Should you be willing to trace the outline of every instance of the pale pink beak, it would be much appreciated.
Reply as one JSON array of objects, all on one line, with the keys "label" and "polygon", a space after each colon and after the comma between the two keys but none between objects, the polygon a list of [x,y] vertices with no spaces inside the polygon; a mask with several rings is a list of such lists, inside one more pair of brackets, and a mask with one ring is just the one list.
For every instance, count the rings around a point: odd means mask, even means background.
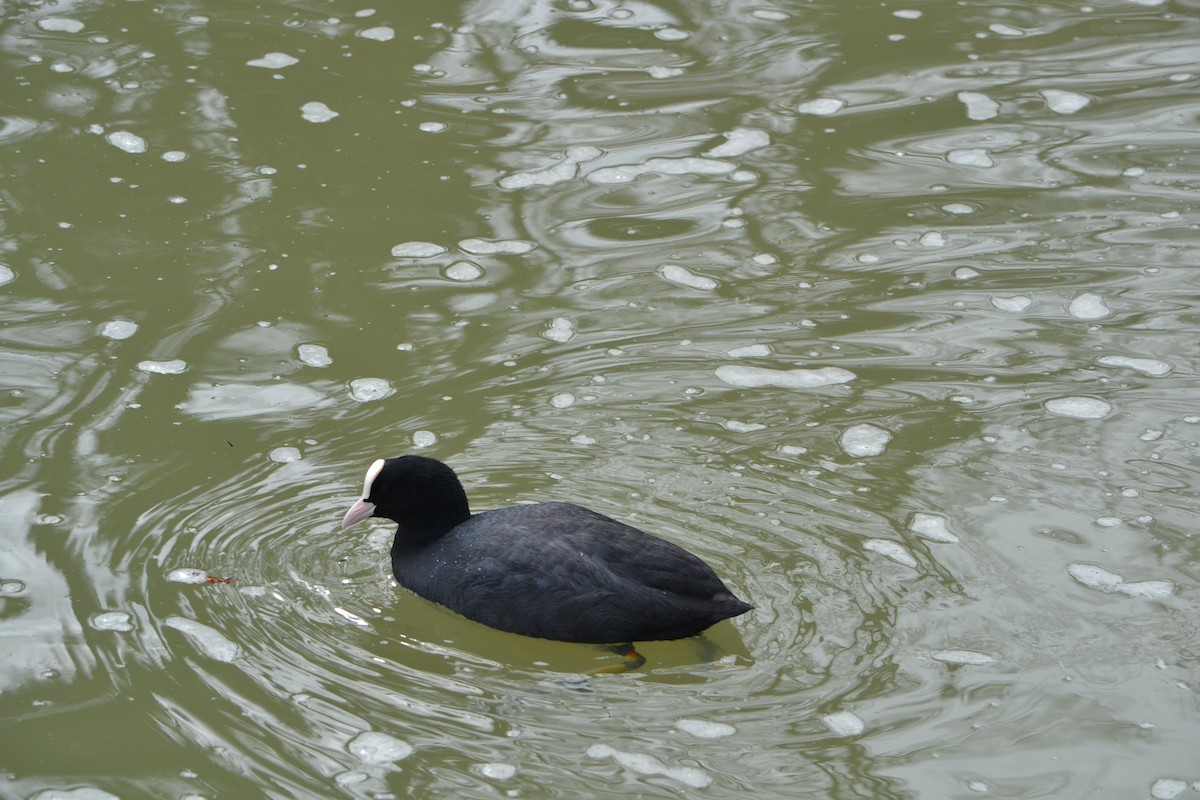
[{"label": "pale pink beak", "polygon": [[376,506],[364,499],[359,499],[349,508],[344,517],[341,524],[341,528],[345,529],[362,521],[371,517],[374,513]]}]

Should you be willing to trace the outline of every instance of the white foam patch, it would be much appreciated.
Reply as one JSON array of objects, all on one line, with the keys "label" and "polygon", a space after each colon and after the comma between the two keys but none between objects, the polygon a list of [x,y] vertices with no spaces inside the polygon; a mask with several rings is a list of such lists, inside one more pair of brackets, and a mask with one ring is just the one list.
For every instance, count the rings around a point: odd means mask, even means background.
[{"label": "white foam patch", "polygon": [[123,340],[131,337],[138,331],[138,325],[134,322],[126,320],[111,320],[102,325],[100,331],[101,336],[114,340]]},{"label": "white foam patch", "polygon": [[560,162],[541,170],[519,172],[500,178],[497,184],[503,189],[522,189],[540,186],[552,186],[567,182],[577,177],[579,165],[600,157],[604,152],[597,147],[586,145],[580,145],[567,148]]},{"label": "white foam patch", "polygon": [[448,248],[434,243],[419,241],[411,241],[395,245],[391,250],[391,256],[398,258],[428,258],[437,256],[448,252]]},{"label": "white foam patch", "polygon": [[112,145],[125,152],[133,154],[138,154],[146,152],[147,148],[147,143],[144,138],[128,131],[115,131],[106,135],[106,140]]},{"label": "white foam patch", "polygon": [[738,127],[724,134],[726,141],[706,151],[703,155],[714,158],[733,158],[770,145],[770,137],[767,132],[759,129],[744,127]]},{"label": "white foam patch", "polygon": [[404,759],[413,753],[414,749],[410,744],[388,734],[374,731],[365,731],[358,734],[346,744],[347,750],[365,764],[374,765],[385,765]]},{"label": "white foam patch", "polygon": [[6,265],[0,264],[0,286],[4,285],[14,280],[16,276],[15,272]]},{"label": "white foam patch", "polygon": [[1158,360],[1111,355],[1098,357],[1097,361],[1100,365],[1132,369],[1153,377],[1161,377],[1169,374],[1173,368],[1170,363]]},{"label": "white foam patch", "polygon": [[693,289],[707,291],[715,289],[720,284],[714,279],[693,273],[684,267],[673,264],[664,264],[659,267],[658,272],[667,281]]},{"label": "white foam patch", "polygon": [[928,540],[945,543],[956,543],[960,541],[959,537],[949,530],[946,518],[942,515],[920,512],[916,512],[909,518],[908,529],[919,536]]},{"label": "white foam patch", "polygon": [[958,665],[975,666],[983,666],[994,663],[995,657],[976,651],[955,649],[938,651],[931,654],[932,658],[940,662]]},{"label": "white foam patch", "polygon": [[424,132],[435,133],[441,133],[448,129],[448,125],[446,123],[435,121],[427,121],[419,124],[418,129]]},{"label": "white foam patch", "polygon": [[846,102],[842,100],[833,98],[820,98],[804,102],[798,105],[796,110],[800,113],[818,116],[828,116],[836,114],[846,106]]},{"label": "white foam patch", "polygon": [[675,728],[698,738],[713,739],[731,736],[737,733],[735,726],[724,723],[692,718],[681,718],[674,722]]},{"label": "white foam patch", "polygon": [[206,583],[209,577],[207,573],[201,570],[193,568],[177,568],[167,573],[166,578],[173,582],[189,584],[197,584]]},{"label": "white foam patch", "polygon": [[478,279],[484,275],[483,269],[474,263],[466,261],[457,261],[446,268],[444,272],[445,277],[455,281],[466,282]]},{"label": "white foam patch", "polygon": [[1048,412],[1057,416],[1080,419],[1101,419],[1111,413],[1113,406],[1101,399],[1083,396],[1073,396],[1071,397],[1057,398],[1046,401],[1044,406]]},{"label": "white foam patch", "polygon": [[770,356],[773,352],[770,346],[763,344],[755,344],[736,347],[726,351],[728,356],[735,358],[764,357]]},{"label": "white foam patch", "polygon": [[359,37],[373,41],[384,42],[392,40],[395,36],[395,32],[393,28],[385,26],[377,26],[362,30],[358,34]]},{"label": "white foam patch", "polygon": [[140,361],[137,365],[137,369],[141,371],[156,374],[180,374],[186,371],[188,366],[185,360],[178,359],[173,359],[169,360],[146,360]]},{"label": "white foam patch", "polygon": [[1089,320],[1099,319],[1109,316],[1112,312],[1101,296],[1090,292],[1085,292],[1072,299],[1067,308],[1069,314],[1076,319]]},{"label": "white foam patch", "polygon": [[127,632],[132,631],[134,627],[130,613],[121,611],[112,611],[95,614],[90,618],[89,625],[92,629],[102,631]]},{"label": "white foam patch", "polygon": [[1078,582],[1086,587],[1107,593],[1119,593],[1133,598],[1162,600],[1174,594],[1175,588],[1174,582],[1162,580],[1152,580],[1127,582],[1121,575],[1091,564],[1076,563],[1068,565],[1067,570],[1069,575]]},{"label": "white foam patch", "polygon": [[654,65],[647,68],[646,71],[649,76],[656,79],[665,79],[679,76],[685,74],[685,69],[677,67],[670,67],[663,65]]},{"label": "white foam patch", "polygon": [[941,206],[942,210],[948,213],[956,215],[969,215],[975,213],[976,209],[971,205],[963,203],[950,203]]},{"label": "white foam patch", "polygon": [[562,317],[557,317],[552,319],[546,329],[543,330],[541,334],[544,338],[561,343],[565,343],[571,340],[576,334],[574,322],[568,318]]},{"label": "white foam patch", "polygon": [[301,452],[298,448],[289,446],[282,446],[271,449],[267,455],[271,461],[277,463],[290,463],[302,460],[303,457]]},{"label": "white foam patch", "polygon": [[702,789],[713,783],[711,777],[703,770],[693,767],[669,767],[654,756],[647,754],[621,751],[604,744],[593,744],[586,751],[589,757],[599,759],[610,758],[623,767],[633,772],[644,775],[660,775],[673,779],[693,788]]},{"label": "white foam patch", "polygon": [[[1182,780],[1169,778],[1159,778],[1154,781],[1150,788],[1150,796],[1156,800],[1173,800],[1188,789],[1188,783]],[[1200,791],[1199,787],[1196,791]]]},{"label": "white foam patch", "polygon": [[784,21],[791,17],[785,12],[774,9],[756,9],[751,12],[751,16],[758,19],[775,22]]},{"label": "white foam patch", "polygon": [[928,231],[921,236],[919,240],[920,246],[930,248],[940,248],[945,246],[946,242],[944,235],[938,231]]},{"label": "white foam patch", "polygon": [[477,238],[462,239],[458,244],[459,248],[468,253],[475,255],[525,255],[537,247],[533,242],[518,240],[488,240]]},{"label": "white foam patch", "polygon": [[994,297],[990,298],[990,303],[999,310],[1011,313],[1020,313],[1026,310],[1032,303],[1032,298],[1022,295],[1017,295],[1008,297]]},{"label": "white foam patch", "polygon": [[665,41],[682,41],[690,38],[691,33],[677,28],[666,27],[659,29],[654,32],[654,36],[660,40]]},{"label": "white foam patch", "polygon": [[854,380],[858,376],[847,370],[835,367],[784,370],[736,365],[725,365],[716,369],[714,373],[719,380],[730,385],[746,388],[773,387],[796,389],[812,389],[847,383]]},{"label": "white foam patch", "polygon": [[759,423],[748,423],[731,419],[721,423],[724,428],[733,432],[744,433],[766,429],[766,425]]},{"label": "white foam patch", "polygon": [[907,549],[898,543],[890,540],[882,539],[868,539],[863,542],[864,549],[874,552],[902,565],[912,568],[917,568],[917,561]]},{"label": "white foam patch", "polygon": [[186,160],[188,156],[185,151],[173,150],[162,152],[161,156],[162,160],[172,163],[178,163]]},{"label": "white foam patch", "polygon": [[429,447],[437,443],[437,438],[436,434],[427,430],[419,430],[413,433],[412,438],[414,446],[421,448]]},{"label": "white foam patch", "polygon": [[489,778],[497,780],[507,780],[515,776],[517,769],[515,765],[501,762],[491,762],[487,763],[476,765],[477,771],[482,775]]},{"label": "white foam patch", "polygon": [[839,438],[839,444],[846,453],[854,457],[870,457],[877,456],[883,453],[892,437],[891,433],[884,429],[870,424],[859,424],[846,429]]},{"label": "white foam patch", "polygon": [[42,30],[50,32],[77,33],[84,30],[85,26],[83,22],[72,18],[58,17],[45,17],[38,20],[36,24]]},{"label": "white foam patch", "polygon": [[947,161],[952,164],[984,168],[992,167],[995,163],[991,157],[988,150],[980,148],[950,150],[946,155]]},{"label": "white foam patch", "polygon": [[301,362],[309,366],[316,367],[325,367],[329,366],[333,363],[327,349],[323,345],[309,344],[303,344],[298,346],[298,357]]},{"label": "white foam patch", "polygon": [[574,394],[567,392],[554,394],[550,399],[550,403],[553,407],[561,409],[568,408],[575,404],[576,398]]},{"label": "white foam patch", "polygon": [[846,737],[858,736],[866,730],[865,722],[857,715],[848,711],[839,711],[822,715],[821,722],[835,735]]},{"label": "white foam patch", "polygon": [[350,380],[350,397],[359,402],[369,402],[383,399],[393,394],[395,390],[386,379],[368,377]]},{"label": "white foam patch", "polygon": [[231,662],[239,656],[240,648],[216,629],[193,620],[177,616],[171,616],[162,621],[164,625],[180,631],[187,637],[194,647],[208,657],[221,662]]},{"label": "white foam patch", "polygon": [[304,120],[313,123],[325,123],[339,116],[339,113],[334,111],[323,102],[315,101],[311,101],[304,104],[301,108],[301,115]]},{"label": "white foam patch", "polygon": [[299,63],[298,59],[286,53],[280,52],[269,52],[263,56],[246,62],[248,66],[267,69],[276,70],[283,69]]},{"label": "white foam patch", "polygon": [[1074,92],[1050,89],[1040,91],[1051,111],[1061,114],[1074,114],[1091,104],[1091,98]]},{"label": "white foam patch", "polygon": [[572,444],[583,446],[588,446],[596,443],[597,439],[585,434],[576,434],[578,435],[571,436],[569,440]]},{"label": "white foam patch", "polygon": [[980,272],[970,267],[957,267],[952,274],[956,280],[967,280],[979,277]]},{"label": "white foam patch", "polygon": [[613,184],[628,183],[645,174],[656,173],[666,175],[726,175],[736,170],[736,165],[729,162],[699,157],[683,157],[681,158],[652,158],[641,164],[637,164],[598,169],[588,174],[587,181],[599,184]]},{"label": "white foam patch", "polygon": [[122,800],[117,796],[98,788],[87,786],[68,789],[48,789],[39,792],[35,795],[31,796],[29,800]]},{"label": "white foam patch", "polygon": [[965,105],[968,118],[972,120],[982,121],[994,118],[998,115],[1000,108],[999,103],[982,93],[967,91],[957,93],[957,99]]}]

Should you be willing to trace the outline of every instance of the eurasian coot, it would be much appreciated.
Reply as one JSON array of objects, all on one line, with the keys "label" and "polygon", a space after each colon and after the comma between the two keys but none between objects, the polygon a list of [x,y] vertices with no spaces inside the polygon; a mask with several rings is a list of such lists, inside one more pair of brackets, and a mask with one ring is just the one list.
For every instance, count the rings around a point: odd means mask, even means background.
[{"label": "eurasian coot", "polygon": [[683,548],[580,506],[561,502],[513,506],[472,515],[461,483],[451,467],[431,458],[411,455],[376,461],[367,469],[362,498],[353,504],[342,521],[343,529],[375,515],[399,523],[390,556],[397,582],[416,594],[493,628],[535,637],[572,642],[628,645],[620,650],[634,667],[643,661],[632,647],[634,641],[675,639],[696,635],[720,620],[742,614],[753,606],[735,597],[705,562]]}]

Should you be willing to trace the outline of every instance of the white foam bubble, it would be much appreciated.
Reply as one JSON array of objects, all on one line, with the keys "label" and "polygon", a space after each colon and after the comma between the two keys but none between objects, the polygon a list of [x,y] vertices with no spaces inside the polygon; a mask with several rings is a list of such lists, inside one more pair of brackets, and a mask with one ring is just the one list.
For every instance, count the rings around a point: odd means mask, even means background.
[{"label": "white foam bubble", "polygon": [[968,118],[972,120],[981,121],[991,119],[998,115],[1000,107],[999,103],[982,93],[967,91],[957,93],[957,99],[965,105]]},{"label": "white foam bubble", "polygon": [[724,723],[692,718],[681,718],[674,722],[675,728],[698,738],[714,739],[731,736],[737,733],[735,726]]},{"label": "white foam bubble", "polygon": [[365,764],[376,765],[385,765],[404,759],[413,753],[414,749],[410,744],[388,734],[374,731],[365,731],[358,734],[346,744],[347,750]]},{"label": "white foam bubble", "polygon": [[928,231],[921,236],[919,240],[920,246],[930,248],[940,248],[945,246],[946,242],[944,235],[938,231]]},{"label": "white foam bubble", "polygon": [[988,150],[981,148],[953,149],[946,154],[947,161],[952,164],[984,168],[992,167],[995,163],[991,157]]},{"label": "white foam bubble", "polygon": [[1072,299],[1067,308],[1069,314],[1074,318],[1086,320],[1100,319],[1109,316],[1112,312],[1101,296],[1090,292],[1084,292]]},{"label": "white foam bubble", "polygon": [[932,652],[931,657],[935,660],[945,663],[970,666],[984,666],[995,662],[995,657],[977,651],[954,649]]},{"label": "white foam bubble", "polygon": [[592,744],[587,750],[587,756],[599,759],[610,758],[625,768],[642,775],[660,775],[673,779],[693,788],[702,789],[710,785],[712,781],[711,777],[701,769],[693,767],[669,767],[652,755],[621,751],[604,744]]},{"label": "white foam bubble", "polygon": [[301,114],[303,119],[312,123],[325,123],[339,116],[339,113],[334,111],[323,102],[315,101],[310,101],[301,106]]},{"label": "white foam bubble", "polygon": [[350,382],[350,396],[355,400],[361,402],[369,402],[383,399],[393,394],[395,390],[386,379],[368,377],[355,379]]},{"label": "white foam bubble", "polygon": [[657,79],[665,79],[679,76],[685,74],[685,69],[677,67],[671,67],[663,65],[652,65],[646,69],[646,73],[651,77]]},{"label": "white foam bubble", "polygon": [[44,17],[36,21],[37,26],[44,31],[51,32],[77,33],[84,30],[85,26],[83,22],[72,18],[60,17]]},{"label": "white foam bubble", "polygon": [[434,133],[441,133],[448,129],[448,125],[444,122],[432,121],[427,121],[419,124],[417,128],[423,132]]},{"label": "white foam bubble", "polygon": [[1020,313],[1027,309],[1032,303],[1032,298],[1022,295],[1007,297],[994,297],[990,298],[991,304],[999,310],[1011,313]]},{"label": "white foam bubble", "polygon": [[362,30],[358,34],[359,37],[373,41],[384,42],[392,40],[395,36],[395,31],[391,27],[383,26],[377,26]]},{"label": "white foam bubble", "polygon": [[884,429],[870,424],[859,424],[846,429],[839,438],[839,444],[846,453],[854,457],[870,457],[882,454],[892,437],[891,433]]},{"label": "white foam bubble", "polygon": [[239,656],[240,648],[216,629],[191,619],[178,616],[170,616],[163,620],[163,624],[182,632],[201,653],[215,660],[225,662],[231,662]]},{"label": "white foam bubble", "polygon": [[517,769],[515,765],[501,762],[491,762],[477,765],[477,769],[479,773],[486,777],[498,780],[507,780],[515,776]]},{"label": "white foam bubble", "polygon": [[732,419],[721,422],[722,426],[728,430],[741,433],[752,432],[765,429],[767,426],[760,423],[748,423]]},{"label": "white foam bubble", "polygon": [[724,134],[726,141],[709,149],[704,155],[714,158],[733,158],[770,145],[770,137],[767,132],[759,129],[744,127],[738,127]]},{"label": "white foam bubble", "polygon": [[820,388],[850,382],[856,378],[855,374],[845,369],[834,367],[783,370],[735,365],[725,365],[716,369],[714,375],[724,383],[745,388],[774,387],[796,389],[805,389]]},{"label": "white foam bubble", "polygon": [[496,254],[515,255],[525,255],[537,247],[533,242],[518,240],[489,240],[478,238],[463,239],[458,244],[459,248],[468,253],[475,255],[492,255]]},{"label": "white foam bubble", "polygon": [[900,9],[892,12],[895,17],[908,20],[915,20],[920,18],[923,16],[923,12],[919,10],[907,9]]},{"label": "white foam bubble", "polygon": [[413,445],[419,448],[424,448],[432,446],[437,442],[438,438],[435,433],[427,430],[419,430],[413,433],[412,437]]},{"label": "white foam bubble", "polygon": [[583,434],[577,434],[570,437],[569,441],[573,444],[584,446],[595,444],[597,440],[589,435]]},{"label": "white foam bubble", "polygon": [[1045,409],[1050,413],[1059,416],[1080,419],[1100,419],[1108,415],[1112,410],[1112,406],[1105,401],[1098,398],[1083,396],[1073,396],[1048,400],[1044,404]]},{"label": "white foam bubble", "polygon": [[100,331],[101,336],[114,340],[123,340],[131,337],[138,331],[138,325],[134,322],[126,320],[111,320],[102,325]]},{"label": "white foam bubble", "polygon": [[271,449],[267,455],[272,462],[281,463],[289,463],[298,461],[303,459],[301,451],[298,448],[289,446],[282,446]]},{"label": "white foam bubble", "polygon": [[780,452],[786,455],[802,455],[808,452],[808,448],[802,446],[790,445],[780,445]]},{"label": "white foam bubble", "polygon": [[550,322],[546,329],[542,331],[541,335],[545,338],[555,342],[564,343],[570,341],[576,334],[574,322],[568,318],[562,317],[555,317]]},{"label": "white foam bubble", "polygon": [[753,344],[751,345],[741,346],[732,348],[726,351],[727,355],[734,358],[763,357],[770,356],[773,352],[770,346],[763,344]]},{"label": "white foam bubble", "polygon": [[1172,800],[1188,789],[1188,783],[1182,780],[1170,778],[1159,778],[1154,781],[1150,788],[1150,796],[1156,800]]},{"label": "white foam bubble", "polygon": [[14,280],[16,276],[15,272],[6,265],[0,264],[0,286],[4,285]]},{"label": "white foam bubble", "polygon": [[167,580],[174,582],[190,584],[197,584],[206,583],[209,577],[207,573],[201,570],[193,568],[178,568],[170,571],[166,576]]},{"label": "white foam bubble", "polygon": [[758,19],[777,22],[786,20],[790,18],[787,13],[774,9],[766,9],[760,8],[751,11],[751,16]]},{"label": "white foam bubble", "polygon": [[392,247],[391,256],[398,258],[428,258],[437,256],[448,252],[448,248],[434,243],[419,241],[411,241],[398,244]]},{"label": "white foam bubble", "polygon": [[690,38],[691,33],[675,28],[667,27],[659,29],[654,32],[654,36],[660,40],[665,41],[682,41]]},{"label": "white foam bubble", "polygon": [[129,131],[115,131],[106,135],[106,140],[112,145],[125,152],[133,154],[138,154],[146,152],[147,148],[147,143],[145,139]]},{"label": "white foam bubble", "polygon": [[714,279],[693,273],[684,267],[674,264],[664,264],[659,267],[658,272],[665,279],[673,283],[697,290],[713,290],[720,284]]},{"label": "white foam bubble", "polygon": [[942,210],[948,213],[956,215],[969,215],[975,213],[976,209],[971,205],[963,203],[950,203],[941,206]]},{"label": "white foam bubble", "polygon": [[877,553],[899,564],[912,568],[917,568],[917,561],[907,549],[898,543],[890,540],[873,538],[863,541],[864,549]]},{"label": "white foam bubble", "polygon": [[1173,366],[1167,362],[1156,360],[1121,356],[1110,355],[1098,357],[1097,362],[1102,365],[1107,366],[1128,368],[1153,377],[1161,377],[1171,373]]},{"label": "white foam bubble", "polygon": [[1061,114],[1073,114],[1081,110],[1091,103],[1091,99],[1084,95],[1073,92],[1053,89],[1047,89],[1040,92],[1051,111]]},{"label": "white foam bubble", "polygon": [[333,363],[328,351],[324,346],[315,344],[302,344],[297,347],[299,361],[307,365],[314,367],[325,367],[329,366]]},{"label": "white foam bubble", "polygon": [[574,394],[567,392],[563,392],[553,395],[550,399],[550,403],[553,407],[561,409],[573,406],[576,402],[576,398]]},{"label": "white foam bubble", "polygon": [[466,282],[471,281],[483,276],[484,272],[482,268],[472,262],[466,261],[457,261],[445,268],[444,275],[449,279],[462,282]]},{"label": "white foam bubble", "polygon": [[846,106],[846,102],[842,100],[833,98],[820,98],[804,102],[798,105],[796,110],[800,113],[818,116],[829,116],[837,113]]},{"label": "white foam bubble", "polygon": [[140,361],[137,365],[137,369],[144,372],[159,374],[180,374],[186,371],[188,365],[183,359],[171,359],[169,360],[146,360]]},{"label": "white foam bubble", "polygon": [[110,611],[96,614],[89,619],[89,626],[95,630],[122,632],[128,632],[134,629],[129,613],[121,611]]},{"label": "white foam bubble", "polygon": [[1131,597],[1147,599],[1162,599],[1174,594],[1174,584],[1169,581],[1149,581],[1127,582],[1118,574],[1091,564],[1075,563],[1067,566],[1068,574],[1079,583],[1089,588],[1108,593],[1121,593]]},{"label": "white foam bubble", "polygon": [[578,174],[578,165],[598,158],[604,153],[599,148],[587,145],[577,145],[567,149],[561,161],[545,169],[534,171],[519,172],[500,178],[498,184],[503,189],[520,189],[538,186],[552,186],[572,180]]},{"label": "white foam bubble", "polygon": [[960,538],[949,530],[946,518],[942,515],[920,512],[916,512],[910,517],[907,529],[928,540],[945,543],[956,543]]},{"label": "white foam bubble", "polygon": [[248,66],[276,70],[283,69],[299,63],[298,59],[286,53],[280,52],[269,52],[263,56],[246,62]]},{"label": "white foam bubble", "polygon": [[599,184],[615,184],[631,182],[641,175],[652,173],[668,175],[724,175],[732,173],[737,166],[729,162],[705,158],[695,157],[669,158],[652,158],[641,164],[628,165],[598,169],[588,174],[587,181]]},{"label": "white foam bubble", "polygon": [[821,716],[821,722],[835,735],[846,737],[858,736],[865,731],[865,722],[857,715],[848,711],[840,711],[827,714]]},{"label": "white foam bubble", "polygon": [[968,280],[974,278],[979,277],[980,272],[970,267],[957,267],[952,274],[956,280]]}]

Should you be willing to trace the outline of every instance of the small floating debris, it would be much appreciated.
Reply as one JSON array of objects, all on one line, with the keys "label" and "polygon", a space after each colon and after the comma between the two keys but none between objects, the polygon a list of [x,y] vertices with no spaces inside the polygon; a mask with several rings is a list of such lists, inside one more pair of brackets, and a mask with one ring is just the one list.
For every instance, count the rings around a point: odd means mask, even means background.
[{"label": "small floating debris", "polygon": [[1061,114],[1073,114],[1088,106],[1091,102],[1091,98],[1081,94],[1063,90],[1047,89],[1040,92],[1051,111]]},{"label": "small floating debris", "polygon": [[1108,593],[1120,593],[1130,597],[1144,599],[1164,599],[1174,594],[1175,586],[1173,582],[1162,580],[1153,580],[1128,582],[1118,574],[1091,564],[1075,563],[1067,567],[1068,574],[1079,583],[1089,588]]},{"label": "small floating debris", "polygon": [[339,113],[334,111],[323,102],[315,101],[311,101],[304,104],[301,108],[301,115],[304,120],[313,123],[325,123],[339,116]]},{"label": "small floating debris", "polygon": [[920,512],[916,512],[909,518],[908,529],[919,536],[932,541],[944,543],[956,543],[960,541],[959,537],[949,530],[946,518],[942,515]]},{"label": "small floating debris", "polygon": [[278,463],[290,463],[302,460],[303,457],[301,452],[298,448],[289,446],[280,446],[272,449],[268,454],[269,459],[273,462]]},{"label": "small floating debris", "polygon": [[395,390],[386,379],[368,377],[350,380],[350,397],[359,402],[370,402],[380,400],[394,394]]},{"label": "small floating debris", "polygon": [[845,453],[854,457],[870,457],[882,454],[893,435],[886,430],[870,424],[859,424],[846,429],[839,438],[839,444]]},{"label": "small floating debris", "polygon": [[840,99],[828,98],[820,98],[804,102],[799,104],[796,109],[799,113],[820,116],[828,116],[836,114],[846,106],[846,102]]},{"label": "small floating debris", "polygon": [[190,584],[198,584],[207,582],[209,577],[205,571],[193,568],[179,568],[169,571],[166,577],[168,581]]},{"label": "small floating debris", "polygon": [[536,249],[536,243],[522,240],[490,240],[479,238],[468,238],[458,242],[458,247],[465,252],[474,255],[524,255]]},{"label": "small floating debris", "polygon": [[95,614],[89,619],[89,626],[95,630],[104,631],[127,632],[134,630],[130,613],[120,611],[111,611]]},{"label": "small floating debris", "polygon": [[131,321],[118,319],[106,322],[101,326],[100,335],[111,340],[123,340],[131,337],[137,332],[138,328],[137,323]]},{"label": "small floating debris", "polygon": [[326,347],[315,344],[303,344],[298,347],[298,357],[301,362],[309,366],[316,367],[325,367],[330,366],[333,362]]},{"label": "small floating debris", "polygon": [[159,360],[146,360],[140,361],[137,365],[137,369],[144,372],[156,374],[181,374],[187,370],[187,362],[181,359]]},{"label": "small floating debris", "polygon": [[565,317],[555,317],[550,322],[548,326],[541,334],[544,338],[561,343],[565,343],[571,340],[576,334],[575,327],[573,321]]},{"label": "small floating debris", "polygon": [[412,434],[412,441],[414,446],[420,448],[425,448],[433,446],[438,440],[436,434],[427,430],[418,430]]},{"label": "small floating debris", "polygon": [[674,722],[675,728],[698,738],[713,739],[731,736],[737,733],[735,726],[724,723],[692,718],[681,718]]},{"label": "small floating debris", "polygon": [[881,555],[899,564],[916,569],[917,561],[906,548],[894,541],[874,538],[864,541],[863,548]]},{"label": "small floating debris", "polygon": [[998,115],[1001,105],[987,95],[976,92],[964,91],[957,94],[957,99],[965,105],[968,118],[977,121],[982,121],[994,118]]},{"label": "small floating debris", "polygon": [[853,380],[858,376],[847,370],[835,367],[783,370],[735,365],[726,365],[716,369],[714,375],[724,383],[745,388],[774,387],[796,389],[811,389],[846,383]]},{"label": "small floating debris", "polygon": [[1074,396],[1048,400],[1044,404],[1045,409],[1050,413],[1057,416],[1079,419],[1101,419],[1113,411],[1111,404],[1101,399],[1083,396]]},{"label": "small floating debris", "polygon": [[147,148],[147,143],[145,139],[137,135],[127,131],[115,131],[106,135],[106,140],[112,145],[125,152],[133,154],[138,154],[146,152]]},{"label": "small floating debris", "polygon": [[434,243],[419,241],[412,241],[395,245],[391,250],[391,256],[398,258],[428,258],[437,256],[448,252],[448,248]]},{"label": "small floating debris", "polygon": [[684,267],[673,264],[667,264],[659,267],[658,273],[665,279],[673,283],[697,290],[709,291],[715,289],[720,284],[714,279],[693,273]]},{"label": "small floating debris", "polygon": [[1020,313],[1026,310],[1032,303],[1032,298],[1022,295],[1007,297],[994,297],[990,298],[990,303],[999,310],[1011,313]]},{"label": "small floating debris", "polygon": [[1085,292],[1072,299],[1069,304],[1067,310],[1071,317],[1083,320],[1092,320],[1099,319],[1109,316],[1112,312],[1105,302],[1103,297],[1094,293]]},{"label": "small floating debris", "polygon": [[298,59],[286,53],[280,52],[270,52],[259,58],[246,62],[248,66],[276,70],[283,69],[299,63]]},{"label": "small floating debris", "polygon": [[413,746],[399,739],[384,733],[373,731],[365,731],[357,735],[347,743],[347,750],[365,764],[376,765],[385,765],[401,760],[412,754],[414,750]]},{"label": "small floating debris", "polygon": [[1111,355],[1098,357],[1097,363],[1106,366],[1129,368],[1153,377],[1161,377],[1170,373],[1173,368],[1170,363],[1158,360]]},{"label": "small floating debris", "polygon": [[850,737],[861,735],[865,729],[865,722],[857,715],[848,711],[838,711],[822,715],[821,722],[833,733],[839,736]]},{"label": "small floating debris", "polygon": [[391,41],[395,36],[395,32],[393,28],[385,26],[377,26],[362,30],[357,34],[361,38],[381,42]]}]

